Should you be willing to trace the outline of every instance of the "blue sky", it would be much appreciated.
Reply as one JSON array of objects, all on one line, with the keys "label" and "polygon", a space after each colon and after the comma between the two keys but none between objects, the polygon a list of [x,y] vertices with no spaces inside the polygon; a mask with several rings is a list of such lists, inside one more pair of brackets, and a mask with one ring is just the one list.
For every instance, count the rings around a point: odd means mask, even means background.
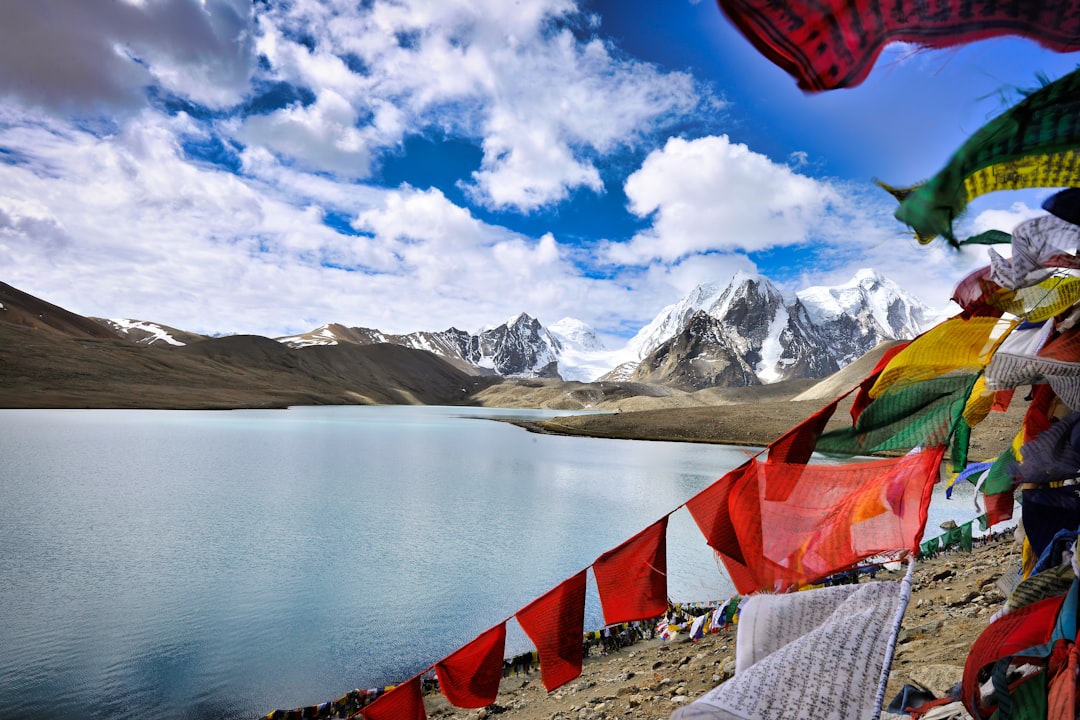
[{"label": "blue sky", "polygon": [[[548,324],[570,315],[593,325],[615,346],[702,281],[725,281],[739,270],[763,273],[785,290],[847,281],[861,266],[877,268],[932,306],[946,306],[953,284],[986,261],[985,251],[918,246],[892,214],[895,203],[871,181],[910,184],[932,175],[970,134],[1045,76],[1053,79],[1076,67],[1077,55],[1055,54],[1021,39],[996,39],[938,52],[892,45],[859,87],[810,96],[755,51],[709,0],[516,0],[280,1],[256,0],[7,0],[0,16],[0,280],[85,315],[141,318],[199,332],[287,335],[332,322],[396,332],[492,326],[524,310]],[[970,231],[1010,227],[1035,213],[1048,191],[994,194],[975,203],[964,220]]]}]

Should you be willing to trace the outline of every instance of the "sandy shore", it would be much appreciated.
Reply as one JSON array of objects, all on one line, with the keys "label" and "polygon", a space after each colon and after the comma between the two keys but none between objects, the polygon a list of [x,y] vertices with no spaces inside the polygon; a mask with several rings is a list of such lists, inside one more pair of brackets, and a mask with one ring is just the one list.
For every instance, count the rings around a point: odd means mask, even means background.
[{"label": "sandy shore", "polygon": [[[454,709],[440,694],[427,697],[428,716],[447,719],[486,718],[495,714],[504,720],[613,720],[623,718],[666,720],[677,707],[696,699],[733,675],[735,654],[735,632],[732,628],[691,643],[684,634],[672,642],[647,640],[605,656],[587,658],[582,676],[552,693],[545,692],[537,672],[503,679],[496,704],[481,710]],[[916,680],[940,697],[961,680],[966,653],[1004,598],[996,588],[997,579],[1018,565],[1020,552],[1010,537],[976,547],[972,553],[956,552],[922,562],[916,568],[914,588],[893,662],[886,703],[908,682]],[[899,579],[900,572],[878,574],[878,579]]]}]

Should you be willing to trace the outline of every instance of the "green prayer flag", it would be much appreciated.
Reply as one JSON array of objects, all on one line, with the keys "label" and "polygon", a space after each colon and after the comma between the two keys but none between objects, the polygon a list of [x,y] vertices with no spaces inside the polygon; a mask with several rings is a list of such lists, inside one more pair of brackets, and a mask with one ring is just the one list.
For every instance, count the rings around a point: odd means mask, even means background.
[{"label": "green prayer flag", "polygon": [[843,456],[851,456],[889,450],[910,449],[918,446],[931,447],[946,444],[962,420],[963,409],[979,374],[951,373],[897,387],[892,387],[870,403],[859,416],[854,426],[824,433],[818,440],[815,448],[818,452]]},{"label": "green prayer flag", "polygon": [[1080,113],[1080,69],[1031,93],[1023,100],[982,127],[957,150],[942,170],[924,184],[911,188],[897,189],[881,184],[902,202],[895,216],[914,229],[918,240],[925,243],[941,235],[955,246],[959,244],[953,233],[953,223],[966,209],[969,201],[985,193],[998,190],[1040,187],[1066,187],[1080,185]]},{"label": "green prayer flag", "polygon": [[1011,234],[998,230],[989,230],[959,241],[958,245],[968,245],[979,244],[983,245],[1006,244],[1011,244],[1012,240]]}]

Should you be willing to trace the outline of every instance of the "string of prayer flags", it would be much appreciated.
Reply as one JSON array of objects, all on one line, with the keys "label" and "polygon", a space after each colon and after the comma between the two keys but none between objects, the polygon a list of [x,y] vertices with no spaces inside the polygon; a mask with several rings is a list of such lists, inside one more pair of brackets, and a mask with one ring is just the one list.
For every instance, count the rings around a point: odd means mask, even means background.
[{"label": "string of prayer flags", "polygon": [[360,715],[366,720],[426,720],[427,717],[423,700],[420,676],[415,677],[395,687],[384,694],[368,706],[360,710]]},{"label": "string of prayer flags", "polygon": [[1074,71],[1030,94],[1020,102],[982,127],[957,150],[942,170],[924,184],[899,190],[885,186],[901,201],[895,217],[911,227],[920,242],[927,243],[939,235],[955,246],[958,242],[953,231],[953,221],[962,215],[971,199],[992,191],[1042,187],[1070,187],[1080,185],[1080,154],[1073,151],[1080,146],[1080,71]]},{"label": "string of prayer flags", "polygon": [[666,532],[669,519],[665,517],[637,534],[616,548],[604,553],[594,562],[592,567],[601,602],[605,623],[609,625],[656,617],[664,613],[667,607],[667,573]]},{"label": "string of prayer flags", "polygon": [[579,676],[583,665],[583,648],[584,616],[586,592],[586,570],[582,570],[516,613],[518,622],[537,648],[540,661],[541,679],[547,691],[552,691]]},{"label": "string of prayer flags", "polygon": [[1064,52],[1076,51],[1076,37],[1080,35],[1080,10],[1070,3],[1044,3],[1033,0],[1004,4],[983,0],[942,0],[930,6],[918,0],[894,0],[887,5],[869,0],[821,0],[812,4],[771,0],[719,0],[720,6],[732,22],[762,55],[793,77],[804,91],[821,91],[858,85],[866,78],[883,48],[891,42],[906,42],[924,47],[941,48],[1008,34],[1027,36],[1049,49]]},{"label": "string of prayer flags", "polygon": [[481,634],[472,641],[434,665],[439,682],[439,687],[451,704],[464,708],[480,708],[495,703],[502,674],[506,632],[506,626],[505,621]]}]

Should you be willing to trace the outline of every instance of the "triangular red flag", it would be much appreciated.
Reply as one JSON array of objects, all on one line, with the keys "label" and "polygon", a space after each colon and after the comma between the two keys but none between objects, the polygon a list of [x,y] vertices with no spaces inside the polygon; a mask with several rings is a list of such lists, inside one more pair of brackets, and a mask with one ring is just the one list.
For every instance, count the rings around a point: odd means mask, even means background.
[{"label": "triangular red flag", "polygon": [[686,507],[706,539],[707,544],[714,549],[721,558],[736,588],[752,586],[753,580],[745,561],[728,508],[729,497],[733,487],[745,474],[752,474],[756,472],[756,466],[752,458],[739,467],[729,472],[686,502]]},{"label": "triangular red flag", "polygon": [[416,676],[387,692],[366,707],[361,709],[360,713],[364,720],[426,720],[426,713],[422,695],[420,676]]},{"label": "triangular red flag", "polygon": [[517,612],[515,617],[538,649],[542,682],[549,692],[580,676],[583,662],[583,645],[586,580],[586,569],[577,574]]},{"label": "triangular red flag", "polygon": [[664,613],[667,607],[667,573],[666,532],[668,520],[666,516],[617,547],[603,554],[594,562],[593,569],[602,606],[605,623],[609,625],[656,617]]},{"label": "triangular red flag", "polygon": [[801,423],[787,432],[768,446],[769,453],[768,458],[770,462],[793,464],[804,464],[808,462],[812,454],[818,438],[821,434],[837,408],[839,401],[848,395],[851,391],[850,391],[819,410]]},{"label": "triangular red flag", "polygon": [[483,708],[495,702],[501,680],[506,631],[505,621],[481,634],[475,639],[435,665],[440,689],[452,705],[463,708]]}]

